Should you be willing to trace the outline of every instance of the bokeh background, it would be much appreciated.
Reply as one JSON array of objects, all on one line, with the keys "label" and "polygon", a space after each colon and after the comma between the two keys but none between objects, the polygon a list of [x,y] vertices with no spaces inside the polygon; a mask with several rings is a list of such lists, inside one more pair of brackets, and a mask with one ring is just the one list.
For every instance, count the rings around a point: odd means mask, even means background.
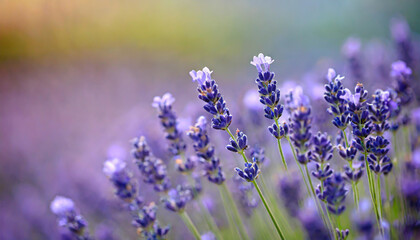
[{"label": "bokeh background", "polygon": [[273,66],[278,80],[302,82],[321,79],[327,68],[333,66],[345,74],[349,70],[342,52],[342,44],[351,36],[360,38],[364,47],[375,53],[384,49],[390,54],[383,57],[392,58],[393,48],[389,26],[392,18],[404,16],[413,32],[420,32],[420,2],[416,0],[393,1],[383,0],[220,1],[165,0],[155,1],[129,0],[74,0],[70,1],[50,0],[1,0],[0,8],[0,239],[57,239],[61,231],[55,227],[55,219],[48,209],[49,203],[57,193],[72,197],[91,223],[91,229],[119,228],[115,231],[125,237],[134,234],[126,214],[118,214],[119,205],[113,196],[111,185],[102,173],[102,162],[113,155],[129,159],[130,139],[139,135],[149,136],[156,147],[157,155],[164,155],[165,148],[160,126],[151,105],[152,97],[171,91],[177,100],[175,107],[178,114],[186,123],[193,121],[202,111],[188,73],[192,69],[209,66],[229,102],[241,103],[245,91],[254,87],[255,68],[249,64],[252,57],[260,52],[270,55],[276,60]]}]

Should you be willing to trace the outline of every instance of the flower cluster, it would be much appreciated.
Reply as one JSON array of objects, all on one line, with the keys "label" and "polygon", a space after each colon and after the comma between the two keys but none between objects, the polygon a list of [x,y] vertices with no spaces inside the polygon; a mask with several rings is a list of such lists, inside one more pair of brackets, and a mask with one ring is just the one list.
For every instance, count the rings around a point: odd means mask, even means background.
[{"label": "flower cluster", "polygon": [[159,192],[163,192],[168,191],[171,186],[169,178],[167,175],[167,169],[166,165],[162,160],[155,157],[151,151],[150,147],[148,145],[144,136],[140,137],[132,140],[133,149],[131,150],[132,154],[135,159],[135,162],[141,172],[145,183],[153,184],[155,191]]},{"label": "flower cluster", "polygon": [[372,122],[369,116],[369,112],[367,109],[367,104],[368,92],[364,88],[362,83],[358,83],[355,88],[355,92],[353,95],[349,89],[345,89],[345,94],[341,97],[346,100],[349,106],[349,111],[351,115],[351,123],[353,131],[352,132],[354,136],[353,145],[361,152],[365,151],[365,140],[371,133],[373,128],[372,126]]},{"label": "flower cluster", "polygon": [[199,85],[197,89],[199,93],[199,99],[205,102],[204,109],[209,113],[213,115],[212,124],[212,128],[217,129],[224,130],[228,128],[231,123],[232,119],[229,110],[226,106],[226,103],[220,93],[217,85],[215,80],[211,79],[211,71],[206,67],[201,70],[197,71],[193,70],[189,73],[192,78],[194,83],[196,80]]},{"label": "flower cluster", "polygon": [[165,138],[169,140],[170,142],[169,150],[173,156],[177,156],[182,154],[186,149],[186,145],[182,137],[182,132],[180,132],[177,126],[178,124],[176,115],[172,108],[172,104],[174,103],[175,99],[170,93],[165,93],[162,97],[156,96],[153,100],[152,106],[158,110],[158,116],[165,131]]},{"label": "flower cluster", "polygon": [[299,212],[300,207],[299,204],[303,198],[301,191],[301,179],[296,176],[298,175],[292,175],[292,177],[288,177],[286,176],[280,179],[279,186],[278,188],[280,197],[283,199],[283,204],[285,205],[286,209],[291,216],[296,216]]},{"label": "flower cluster", "polygon": [[339,154],[344,160],[348,161],[349,165],[344,166],[344,172],[348,180],[352,181],[357,183],[359,181],[363,174],[364,167],[364,163],[362,162],[355,164],[353,162],[357,154],[357,150],[355,146],[354,147],[355,142],[352,142],[349,147],[345,148],[342,144],[337,146]]},{"label": "flower cluster", "polygon": [[222,184],[225,180],[225,176],[222,170],[221,166],[220,161],[215,155],[215,149],[213,145],[211,147],[209,137],[207,133],[206,126],[207,122],[204,116],[200,116],[197,120],[196,124],[192,127],[190,129],[187,133],[189,137],[193,140],[194,144],[193,146],[197,156],[199,157],[204,167],[204,174],[210,182],[217,184]]},{"label": "flower cluster", "polygon": [[312,137],[312,153],[310,156],[310,160],[316,162],[316,171],[312,172],[312,175],[321,181],[322,181],[329,177],[334,173],[330,166],[327,162],[332,159],[333,155],[333,147],[327,133],[318,132],[318,134]]},{"label": "flower cluster", "polygon": [[377,174],[383,173],[383,174],[387,175],[392,169],[393,165],[390,158],[387,155],[387,154],[389,150],[387,147],[389,145],[389,141],[384,138],[385,137],[379,136],[375,136],[377,137],[371,137],[367,140],[366,145],[367,148],[370,153],[368,157],[369,168]]},{"label": "flower cluster", "polygon": [[277,81],[273,79],[275,75],[274,72],[270,72],[270,66],[274,61],[268,56],[264,56],[261,52],[258,56],[254,56],[251,62],[252,65],[256,66],[258,73],[258,77],[255,81],[257,85],[260,98],[260,102],[264,105],[264,115],[266,118],[275,120],[272,126],[268,127],[270,132],[275,138],[280,139],[287,133],[287,128],[285,129],[285,125],[281,126],[278,124],[278,120],[282,115],[284,107],[280,102],[280,91],[277,87]]},{"label": "flower cluster", "polygon": [[400,18],[396,18],[392,20],[391,25],[391,32],[398,50],[398,54],[400,59],[401,59],[405,62],[410,66],[412,66],[414,62],[414,56],[413,45],[411,39],[410,28],[408,24],[404,19]]},{"label": "flower cluster", "polygon": [[251,182],[258,178],[258,176],[260,172],[260,170],[258,166],[255,158],[254,158],[252,163],[248,162],[249,163],[245,163],[245,167],[243,170],[239,168],[235,168],[235,170],[240,177],[245,180],[249,182]]},{"label": "flower cluster", "polygon": [[345,189],[345,184],[344,179],[340,173],[335,173],[324,181],[322,186],[318,186],[316,193],[317,193],[318,198],[325,202],[327,204],[327,208],[332,214],[340,215],[345,209],[344,201],[348,192],[346,188]]},{"label": "flower cluster", "polygon": [[142,207],[143,201],[136,189],[134,182],[126,168],[126,163],[116,158],[115,159],[107,160],[104,164],[103,171],[113,184],[116,190],[116,195],[122,200],[128,203],[128,208],[132,217],[132,223],[138,230],[139,234],[148,240],[152,240],[159,236],[162,240],[169,231],[169,227],[161,228],[156,220],[156,213],[157,209],[156,205],[152,202],[147,206]]},{"label": "flower cluster", "polygon": [[239,153],[243,153],[248,147],[247,142],[248,144],[247,137],[243,132],[242,132],[238,130],[236,132],[236,136],[233,136],[236,138],[232,138],[232,136],[229,141],[230,142],[226,147],[229,151]]},{"label": "flower cluster", "polygon": [[312,121],[311,114],[311,109],[309,105],[309,101],[307,96],[303,95],[302,89],[298,86],[294,91],[290,91],[286,96],[286,108],[290,113],[290,127],[291,133],[290,137],[293,142],[296,149],[297,160],[302,164],[307,164],[310,160],[312,158],[310,149],[312,133],[311,132],[311,125]]},{"label": "flower cluster", "polygon": [[167,209],[174,212],[182,212],[184,209],[186,205],[192,198],[192,193],[190,188],[186,188],[183,186],[179,185],[175,188],[170,190],[167,197],[162,198],[162,201],[166,209]]},{"label": "flower cluster", "polygon": [[372,122],[373,127],[373,131],[378,135],[383,135],[385,131],[387,131],[390,127],[389,123],[388,121],[391,115],[392,101],[389,91],[376,90],[375,95],[374,93],[372,103],[368,104],[368,109],[370,113],[370,118]]},{"label": "flower cluster", "polygon": [[342,130],[346,129],[351,119],[350,118],[348,109],[348,105],[345,99],[342,98],[345,94],[344,88],[342,84],[343,77],[337,74],[333,68],[328,69],[327,78],[328,82],[325,86],[324,98],[330,105],[327,111],[334,116],[332,123],[338,128]]},{"label": "flower cluster", "polygon": [[405,62],[401,61],[397,61],[392,64],[391,75],[395,80],[394,85],[394,89],[400,101],[401,106],[405,106],[409,104],[411,101],[413,97],[413,93],[411,87],[410,78],[412,74],[412,69],[407,66]]},{"label": "flower cluster", "polygon": [[337,228],[336,229],[336,235],[337,235],[339,240],[346,240],[349,234],[349,230],[348,229],[342,230],[341,230]]},{"label": "flower cluster", "polygon": [[58,225],[62,227],[66,227],[77,239],[82,240],[87,240],[91,239],[88,232],[87,227],[87,221],[83,217],[83,216],[78,213],[75,207],[73,200],[62,196],[56,196],[50,205],[50,210],[57,216],[58,220]]},{"label": "flower cluster", "polygon": [[263,165],[266,160],[265,152],[264,148],[261,147],[257,145],[250,149],[250,155],[251,159],[255,159],[258,165],[261,166]]},{"label": "flower cluster", "polygon": [[131,174],[127,171],[125,162],[117,158],[107,160],[104,164],[103,170],[104,174],[108,177],[113,184],[116,190],[115,194],[121,199],[127,202],[133,201],[137,196],[137,188],[132,178]]}]

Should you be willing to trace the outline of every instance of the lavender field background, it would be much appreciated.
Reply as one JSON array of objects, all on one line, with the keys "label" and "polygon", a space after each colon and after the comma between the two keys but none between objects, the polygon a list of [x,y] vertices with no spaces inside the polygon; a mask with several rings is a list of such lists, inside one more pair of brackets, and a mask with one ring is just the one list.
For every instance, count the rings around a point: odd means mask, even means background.
[{"label": "lavender field background", "polygon": [[[207,66],[214,70],[213,74],[234,116],[233,125],[245,124],[248,118],[243,99],[249,89],[255,90],[255,68],[249,64],[253,56],[262,52],[276,59],[271,70],[275,71],[281,89],[300,85],[317,108],[326,110],[327,104],[323,99],[326,70],[331,66],[349,79],[353,78],[343,45],[349,37],[359,38],[362,44],[362,58],[364,70],[386,64],[382,81],[368,80],[366,84],[372,93],[377,87],[384,88],[392,81],[389,77],[390,64],[399,58],[389,27],[393,19],[405,19],[410,27],[418,58],[420,37],[420,2],[415,0],[399,1],[358,0],[354,1],[270,1],[264,2],[242,1],[137,1],[129,0],[119,1],[75,0],[71,1],[25,0],[23,1],[0,1],[0,239],[70,239],[66,230],[56,226],[56,218],[49,209],[49,204],[57,194],[73,198],[80,211],[89,222],[89,230],[96,239],[135,239],[136,231],[130,224],[130,216],[123,211],[120,200],[114,196],[112,186],[102,171],[104,161],[112,156],[125,159],[134,174],[138,175],[130,153],[132,138],[145,135],[157,156],[167,159],[166,142],[156,113],[151,104],[154,96],[170,92],[176,97],[174,108],[180,120],[182,130],[186,131],[204,111],[197,97],[196,84],[191,83],[189,71]],[[236,164],[231,153],[224,150],[227,140],[224,134],[209,130],[222,162],[228,179],[232,178]],[[161,208],[159,214],[162,223],[171,225],[169,239],[192,239],[192,235],[185,235],[186,229],[176,215]],[[202,199],[211,208],[216,208],[211,200],[215,187],[203,180],[205,194]],[[280,163],[275,141],[267,141],[267,154],[271,161]],[[157,201],[158,197],[151,188],[143,187],[145,199]],[[322,119],[326,112],[314,112],[314,118]],[[166,160],[171,174],[176,172],[170,160]],[[275,182],[280,178],[273,171],[271,179]],[[271,140],[271,136],[263,127],[261,131]],[[173,177],[173,182],[181,182],[181,177]],[[365,78],[380,79],[375,74]],[[200,222],[200,216],[193,216],[193,220]],[[291,152],[286,152],[286,157],[292,157]],[[223,216],[218,224],[224,225]],[[315,129],[328,130],[322,126]],[[219,215],[217,208],[213,214]]]}]

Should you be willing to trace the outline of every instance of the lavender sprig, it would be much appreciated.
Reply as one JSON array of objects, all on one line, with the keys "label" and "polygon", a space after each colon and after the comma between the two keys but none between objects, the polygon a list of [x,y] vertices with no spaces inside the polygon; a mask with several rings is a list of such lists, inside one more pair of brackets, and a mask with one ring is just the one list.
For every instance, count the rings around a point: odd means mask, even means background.
[{"label": "lavender sprig", "polygon": [[113,184],[116,190],[116,196],[128,204],[128,208],[133,219],[132,224],[134,226],[138,229],[139,234],[147,239],[164,239],[169,231],[169,227],[160,227],[156,219],[157,206],[152,202],[147,206],[142,207],[143,201],[141,197],[139,196],[136,185],[130,174],[126,168],[126,163],[118,158],[114,158],[106,161],[104,164],[103,171]]},{"label": "lavender sprig", "polygon": [[280,102],[280,91],[277,87],[277,81],[273,80],[275,73],[270,71],[270,66],[274,61],[268,56],[264,56],[261,52],[258,56],[254,56],[253,61],[249,62],[256,67],[258,72],[258,78],[254,81],[257,85],[260,98],[260,102],[264,105],[264,116],[269,119],[274,120],[274,123],[268,129],[271,134],[277,139],[278,145],[279,150],[285,170],[287,170],[287,164],[285,160],[280,140],[287,134],[288,130],[287,124],[283,123],[281,126],[279,123],[279,119],[282,115],[284,107]]},{"label": "lavender sprig", "polygon": [[169,140],[170,142],[169,150],[171,154],[175,157],[183,154],[186,149],[186,145],[182,138],[182,134],[179,130],[177,124],[178,124],[176,115],[172,108],[172,104],[174,103],[175,99],[170,93],[166,93],[161,97],[155,96],[153,100],[152,106],[158,110],[158,116],[165,131],[165,138]]},{"label": "lavender sprig", "polygon": [[[154,190],[158,192],[165,192],[169,190],[171,186],[171,183],[167,174],[167,169],[166,165],[162,160],[155,157],[152,152],[146,141],[145,137],[141,136],[132,140],[132,144],[133,148],[131,152],[139,169],[142,174],[144,182],[150,184],[154,185]],[[182,162],[178,162],[179,165],[184,166]]]},{"label": "lavender sprig", "polygon": [[193,146],[197,156],[200,158],[202,163],[204,167],[204,174],[210,182],[220,185],[225,181],[225,175],[222,170],[219,159],[215,155],[215,149],[213,145],[211,147],[209,137],[207,133],[206,126],[207,122],[204,116],[200,116],[197,120],[197,123],[192,127],[190,129],[187,134],[194,142]]},{"label": "lavender sprig", "polygon": [[58,225],[61,227],[65,227],[79,240],[87,240],[91,239],[87,227],[87,222],[82,215],[80,215],[76,209],[74,202],[70,199],[62,196],[56,196],[50,205],[50,210],[57,216],[58,220]]}]

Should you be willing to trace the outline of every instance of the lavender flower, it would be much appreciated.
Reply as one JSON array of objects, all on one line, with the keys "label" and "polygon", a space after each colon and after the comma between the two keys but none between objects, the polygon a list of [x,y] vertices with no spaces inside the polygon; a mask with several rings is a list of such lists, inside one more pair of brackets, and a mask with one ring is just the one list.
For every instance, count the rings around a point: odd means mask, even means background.
[{"label": "lavender flower", "polygon": [[219,91],[218,86],[215,81],[216,80],[211,79],[211,72],[206,66],[202,71],[198,71],[192,70],[189,75],[192,77],[193,81],[197,81],[199,85],[197,89],[199,93],[199,99],[205,102],[204,109],[209,113],[213,115],[212,124],[213,129],[226,130],[229,126],[231,124],[232,118],[224,100]]},{"label": "lavender flower", "polygon": [[331,239],[329,235],[329,233],[318,214],[308,207],[307,206],[308,209],[301,210],[299,213],[298,218],[302,224],[302,225],[306,231],[308,237],[307,239],[327,240]]},{"label": "lavender flower", "polygon": [[50,205],[50,210],[57,216],[58,220],[58,225],[61,227],[65,227],[70,230],[70,231],[77,239],[82,240],[86,240],[90,239],[89,234],[87,228],[87,222],[76,210],[74,202],[70,199],[62,196],[56,196]]},{"label": "lavender flower", "polygon": [[375,136],[377,137],[370,137],[367,141],[366,146],[370,153],[368,157],[369,168],[377,174],[383,173],[383,174],[387,175],[392,169],[393,165],[390,158],[386,155],[390,149],[386,147],[389,145],[389,141],[384,138],[385,137],[379,136]]},{"label": "lavender flower", "polygon": [[230,139],[230,145],[229,143],[226,147],[229,151],[233,152],[242,153],[248,148],[247,141],[247,136],[242,132],[238,130],[237,129],[235,139],[231,138]]},{"label": "lavender flower", "polygon": [[167,209],[174,212],[182,212],[184,209],[187,203],[191,200],[192,194],[190,189],[189,188],[185,188],[178,184],[177,188],[173,189],[172,189],[168,192],[168,196],[162,199],[162,201],[166,209]]},{"label": "lavender flower", "polygon": [[414,59],[414,55],[413,46],[412,47],[410,28],[406,20],[401,18],[396,18],[391,20],[391,32],[394,39],[396,46],[397,44],[399,58],[406,62],[409,66],[413,66]]},{"label": "lavender flower", "polygon": [[345,94],[341,98],[347,101],[349,106],[349,111],[351,115],[351,123],[353,130],[353,134],[355,138],[352,144],[360,151],[365,151],[365,144],[364,140],[371,134],[373,128],[372,126],[372,122],[369,116],[369,113],[367,109],[367,102],[368,92],[364,88],[362,83],[358,83],[355,88],[355,92],[353,95],[349,89],[345,89]]},{"label": "lavender flower", "polygon": [[359,80],[363,79],[363,65],[361,61],[361,43],[360,39],[353,37],[349,37],[346,41],[343,46],[342,51],[345,56],[348,60],[349,61],[350,69],[354,78]]},{"label": "lavender flower", "polygon": [[351,119],[349,115],[348,106],[347,101],[341,97],[345,95],[345,93],[341,80],[345,78],[337,74],[333,68],[328,69],[327,78],[328,82],[325,86],[324,98],[330,105],[327,111],[335,117],[332,122],[338,129],[345,130]]},{"label": "lavender flower", "polygon": [[344,201],[348,192],[345,187],[345,183],[343,178],[340,173],[335,173],[324,181],[322,187],[318,186],[317,190],[317,194],[318,198],[325,202],[327,204],[327,208],[332,214],[340,215],[345,209]]},{"label": "lavender flower", "polygon": [[309,159],[316,162],[316,171],[312,172],[312,175],[321,181],[322,181],[329,177],[334,173],[330,166],[327,162],[332,159],[333,155],[333,147],[327,133],[318,132],[318,134],[312,138],[312,147],[313,145],[312,153]]},{"label": "lavender flower", "polygon": [[391,115],[391,102],[392,100],[389,91],[376,90],[375,94],[373,96],[374,98],[371,104],[368,104],[368,109],[371,114],[370,117],[371,121],[372,119],[373,126],[373,130],[376,134],[377,135],[383,135],[385,131],[387,131],[390,127],[388,121]]},{"label": "lavender flower", "polygon": [[204,174],[210,182],[217,184],[222,184],[225,180],[225,176],[221,168],[220,161],[215,155],[215,147],[210,145],[210,140],[206,128],[207,121],[204,116],[200,116],[197,121],[194,127],[191,127],[187,134],[194,142],[193,146],[197,156],[199,157],[204,167]]},{"label": "lavender flower", "polygon": [[129,172],[126,169],[126,163],[118,158],[107,160],[104,164],[103,170],[104,174],[108,177],[113,184],[116,190],[115,194],[121,199],[127,202],[131,202],[136,198],[137,194],[137,190]]},{"label": "lavender flower", "polygon": [[[142,174],[144,183],[153,184],[155,191],[160,192],[164,192],[168,191],[171,186],[170,180],[167,175],[167,169],[166,165],[162,160],[155,157],[152,153],[148,145],[144,136],[133,139],[132,142],[133,145],[132,154],[139,169]],[[179,167],[181,165],[184,163],[177,161]],[[188,170],[190,171],[191,167]],[[187,167],[184,168],[187,169]]]},{"label": "lavender flower", "polygon": [[171,154],[175,156],[182,155],[186,149],[186,145],[183,140],[182,136],[182,132],[180,132],[177,126],[177,118],[175,113],[172,109],[172,105],[175,100],[170,93],[166,93],[161,97],[158,96],[154,97],[152,106],[156,108],[159,114],[158,116],[161,121],[161,123],[164,128],[166,135],[164,137],[170,141],[169,152],[170,150]]},{"label": "lavender flower", "polygon": [[391,76],[395,79],[394,85],[394,89],[400,101],[401,106],[405,106],[409,104],[412,100],[413,96],[413,92],[411,88],[411,85],[410,78],[412,74],[412,69],[407,66],[405,62],[401,61],[397,61],[392,64]]},{"label": "lavender flower", "polygon": [[297,177],[298,176],[293,174],[289,176],[285,176],[280,180],[279,185],[279,194],[280,196],[283,200],[283,204],[285,205],[286,209],[291,216],[297,216],[299,212],[299,203],[302,201],[303,197],[301,191],[301,179]]},{"label": "lavender flower", "polygon": [[154,223],[156,220],[156,215],[157,207],[153,201],[149,205],[145,206],[138,211],[134,214],[134,219],[132,223],[134,226],[139,227],[145,229],[149,228],[149,227],[154,225]]},{"label": "lavender flower", "polygon": [[336,229],[336,235],[337,235],[339,240],[346,240],[349,234],[349,230],[348,229],[342,230],[341,230],[337,228]]},{"label": "lavender flower", "polygon": [[261,166],[263,165],[266,160],[265,152],[264,148],[260,147],[257,145],[250,149],[250,155],[251,159],[255,159],[258,165]]},{"label": "lavender flower", "polygon": [[260,101],[264,106],[264,115],[266,118],[275,120],[275,123],[271,126],[269,128],[270,133],[276,138],[279,139],[284,135],[285,131],[282,130],[283,134],[279,134],[281,128],[278,123],[278,119],[282,116],[283,110],[284,109],[282,104],[280,104],[280,91],[277,87],[277,81],[273,80],[275,73],[269,71],[270,64],[274,61],[268,56],[264,56],[261,52],[258,57],[254,56],[253,61],[250,61],[252,65],[256,66],[258,73],[258,77],[255,81],[258,87],[258,92],[260,97]]},{"label": "lavender flower", "polygon": [[290,137],[296,149],[297,160],[302,164],[306,164],[310,161],[311,157],[311,153],[310,149],[312,133],[310,132],[312,119],[311,116],[311,110],[307,96],[303,95],[301,87],[297,87],[294,91],[290,91],[286,98],[286,109],[291,113],[290,120],[290,129],[291,133]]},{"label": "lavender flower", "polygon": [[349,165],[344,166],[344,173],[346,176],[348,178],[346,179],[356,183],[359,181],[363,174],[364,165],[363,162],[355,164],[353,162],[354,158],[355,159],[357,152],[357,148],[353,145],[355,145],[355,142],[353,141],[348,148],[344,147],[343,145],[339,145],[337,146],[339,154],[344,160],[348,161]]},{"label": "lavender flower", "polygon": [[256,159],[253,159],[253,163],[247,162],[249,163],[245,163],[245,167],[242,171],[240,168],[235,168],[235,170],[240,177],[245,180],[249,182],[251,182],[258,178],[258,176],[260,172],[259,168],[257,164]]}]

